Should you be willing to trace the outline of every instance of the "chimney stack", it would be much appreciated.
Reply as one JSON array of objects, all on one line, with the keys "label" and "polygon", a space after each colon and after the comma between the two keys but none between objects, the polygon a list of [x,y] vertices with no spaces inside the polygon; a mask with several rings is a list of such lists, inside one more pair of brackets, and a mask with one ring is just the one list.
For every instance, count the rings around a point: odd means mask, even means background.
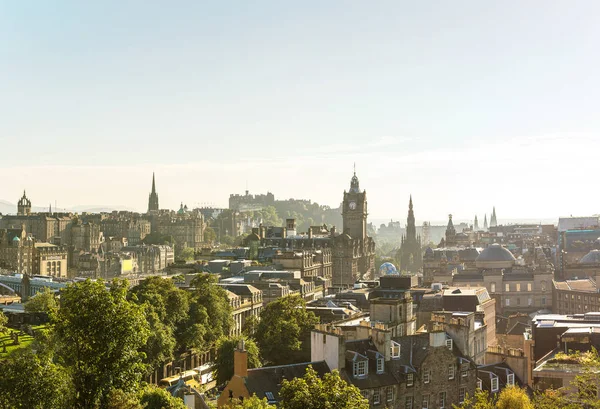
[{"label": "chimney stack", "polygon": [[247,377],[248,373],[247,367],[248,365],[247,361],[248,357],[245,348],[244,340],[243,339],[239,342],[238,346],[234,352],[234,376]]}]

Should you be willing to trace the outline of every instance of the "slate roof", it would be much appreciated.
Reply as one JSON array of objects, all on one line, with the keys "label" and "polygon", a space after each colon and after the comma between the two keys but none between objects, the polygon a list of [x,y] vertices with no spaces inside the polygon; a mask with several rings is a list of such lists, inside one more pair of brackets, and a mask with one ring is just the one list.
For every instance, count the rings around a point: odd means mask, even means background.
[{"label": "slate roof", "polygon": [[[248,375],[245,381],[246,386],[250,395],[254,394],[261,399],[266,398],[270,401],[279,401],[279,393],[283,379],[291,380],[295,378],[299,378],[304,376],[309,365],[316,371],[319,377],[323,376],[327,373],[331,372],[325,361],[304,363],[248,369]],[[271,393],[274,399],[272,400],[266,394]]]},{"label": "slate roof", "polygon": [[499,392],[506,387],[508,374],[514,374],[514,381],[516,386],[523,387],[523,383],[509,366],[504,362],[479,366],[477,368],[478,377],[482,382],[482,389],[491,393],[491,380],[493,376],[498,377],[499,381],[499,388],[495,393]]},{"label": "slate roof", "polygon": [[[346,341],[346,367],[340,371],[342,378],[362,390],[394,385],[398,384],[398,379],[393,375],[391,366],[389,365],[390,361],[384,363],[384,371],[381,373],[377,373],[376,360],[378,357],[383,358],[383,355],[378,352],[374,344],[369,339]],[[368,374],[364,377],[353,377],[353,370],[352,361],[368,359]]]}]

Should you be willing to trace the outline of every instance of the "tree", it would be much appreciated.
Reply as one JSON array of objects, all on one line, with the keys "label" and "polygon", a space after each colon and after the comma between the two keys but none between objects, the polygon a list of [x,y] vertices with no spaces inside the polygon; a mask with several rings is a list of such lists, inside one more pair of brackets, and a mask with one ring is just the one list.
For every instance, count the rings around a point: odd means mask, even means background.
[{"label": "tree", "polygon": [[195,310],[199,313],[203,310],[204,323],[207,327],[204,341],[210,345],[217,341],[220,337],[228,335],[233,323],[232,314],[232,310],[227,293],[223,288],[217,285],[219,279],[215,276],[210,274],[200,274],[191,281],[190,304],[197,309]]},{"label": "tree", "polygon": [[72,396],[71,381],[65,368],[53,363],[48,356],[34,353],[31,349],[16,351],[2,363],[2,375],[0,379],[0,407],[5,408],[42,409],[60,409],[72,407]]},{"label": "tree", "polygon": [[256,329],[259,323],[258,317],[255,315],[249,315],[251,316],[247,317],[242,331],[245,336],[248,337],[253,337],[256,331]]},{"label": "tree", "polygon": [[58,307],[58,303],[56,298],[52,290],[48,287],[44,287],[42,291],[38,293],[27,301],[24,305],[25,312],[38,313],[49,313],[56,310]]},{"label": "tree", "polygon": [[221,244],[228,246],[230,246],[234,244],[235,240],[235,238],[229,235],[223,235],[220,240]]},{"label": "tree", "polygon": [[142,391],[140,401],[144,409],[187,409],[182,399],[170,395],[166,390],[153,385],[147,385]]},{"label": "tree", "polygon": [[458,409],[495,409],[495,402],[493,397],[486,391],[478,389],[472,397],[467,396],[462,404],[458,405],[453,405],[453,408]]},{"label": "tree", "polygon": [[318,377],[316,371],[309,366],[304,377],[290,380],[284,380],[279,394],[280,400],[279,409],[303,409],[307,408],[316,409],[369,409],[369,401],[363,397],[359,389],[353,385],[349,384],[341,378],[337,369],[330,373],[325,374],[322,379]]},{"label": "tree", "polygon": [[194,253],[194,249],[189,247],[183,247],[179,252],[179,254],[177,254],[177,258],[181,260],[189,261],[193,261],[194,259],[195,254]]},{"label": "tree", "polygon": [[145,238],[141,241],[145,244],[150,245],[154,244],[155,245],[168,245],[173,246],[174,242],[173,236],[169,235],[163,235],[157,232],[153,232],[145,236]]},{"label": "tree", "polygon": [[204,231],[204,241],[207,243],[213,243],[216,239],[216,234],[213,228],[209,227],[206,227]]},{"label": "tree", "polygon": [[313,312],[306,310],[304,301],[298,294],[281,298],[268,304],[261,314],[261,318],[256,331],[256,340],[264,359],[275,365],[303,362],[309,359],[303,348],[303,343],[309,340],[310,332],[319,321]]},{"label": "tree", "polygon": [[260,399],[255,395],[251,397],[241,401],[238,399],[234,399],[225,406],[228,409],[273,409],[274,407],[269,404],[266,398]]},{"label": "tree", "polygon": [[243,340],[245,349],[248,355],[248,368],[256,368],[261,366],[258,347],[254,341],[243,336],[230,338],[222,337],[217,341],[216,348],[215,370],[214,371],[217,385],[222,385],[231,379],[233,375],[234,357],[234,351]]},{"label": "tree", "polygon": [[531,401],[525,390],[521,388],[514,386],[510,386],[512,387],[507,387],[502,390],[499,395],[496,404],[496,409],[534,409],[534,406]]},{"label": "tree", "polygon": [[7,330],[8,317],[2,312],[4,311],[0,311],[0,333],[5,333]]},{"label": "tree", "polygon": [[142,377],[146,372],[146,367],[142,362],[144,354],[139,351],[145,344],[148,338],[149,327],[142,307],[126,299],[127,289],[127,282],[116,280],[107,289],[103,280],[87,281],[68,285],[61,293],[61,308],[52,316],[57,342],[57,352],[60,358],[69,369],[72,376],[75,401],[71,407],[85,409],[106,406],[110,389],[121,389],[126,393],[136,389]]}]

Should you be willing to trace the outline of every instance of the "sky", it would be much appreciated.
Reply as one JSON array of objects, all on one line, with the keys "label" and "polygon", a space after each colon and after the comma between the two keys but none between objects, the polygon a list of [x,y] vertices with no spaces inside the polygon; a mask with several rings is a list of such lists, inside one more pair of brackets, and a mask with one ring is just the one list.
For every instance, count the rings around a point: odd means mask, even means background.
[{"label": "sky", "polygon": [[115,1],[92,2],[60,1],[52,2],[0,2],[0,199],[15,203],[25,188],[34,206],[114,205],[145,211],[154,171],[161,207],[178,208],[180,203],[226,207],[229,193],[273,193],[276,198],[304,198],[337,207],[349,185],[354,163],[362,188],[367,190],[370,218],[405,220],[409,195],[413,196],[417,220],[445,220],[450,212],[456,220],[482,219],[496,206],[498,218],[553,218],[600,213],[597,177],[600,146],[599,1],[412,2],[399,0],[370,2],[346,0],[289,2],[275,1]]}]

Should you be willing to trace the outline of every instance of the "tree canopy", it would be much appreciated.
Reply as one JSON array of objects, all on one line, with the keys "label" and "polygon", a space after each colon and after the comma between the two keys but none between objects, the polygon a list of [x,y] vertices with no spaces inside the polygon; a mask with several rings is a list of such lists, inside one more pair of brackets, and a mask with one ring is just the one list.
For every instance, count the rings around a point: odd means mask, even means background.
[{"label": "tree canopy", "polygon": [[54,311],[58,308],[58,303],[56,298],[52,290],[47,287],[43,287],[42,291],[32,297],[24,304],[24,308],[26,312],[39,313],[50,313]]},{"label": "tree canopy", "polygon": [[309,360],[310,356],[305,349],[310,347],[310,332],[319,321],[313,312],[306,310],[304,301],[298,294],[278,299],[268,304],[261,314],[261,319],[256,329],[256,340],[264,359],[275,365],[303,362]]},{"label": "tree canopy", "polygon": [[111,389],[122,389],[128,391],[136,388],[146,370],[142,362],[145,355],[139,351],[146,343],[149,333],[149,326],[142,307],[127,300],[127,282],[114,280],[108,290],[102,280],[88,281],[68,285],[62,292],[60,307],[53,317],[53,322],[57,340],[57,353],[71,373],[75,395],[74,408],[87,409],[105,405]]},{"label": "tree canopy", "polygon": [[369,409],[369,401],[363,397],[359,389],[343,380],[337,370],[330,373],[325,374],[322,379],[318,377],[316,371],[309,366],[304,377],[290,380],[284,380],[279,394],[280,400],[279,409]]},{"label": "tree canopy", "polygon": [[264,397],[261,401],[255,394],[251,397],[243,400],[234,399],[225,406],[228,409],[273,409],[273,406],[269,405],[268,401]]}]

